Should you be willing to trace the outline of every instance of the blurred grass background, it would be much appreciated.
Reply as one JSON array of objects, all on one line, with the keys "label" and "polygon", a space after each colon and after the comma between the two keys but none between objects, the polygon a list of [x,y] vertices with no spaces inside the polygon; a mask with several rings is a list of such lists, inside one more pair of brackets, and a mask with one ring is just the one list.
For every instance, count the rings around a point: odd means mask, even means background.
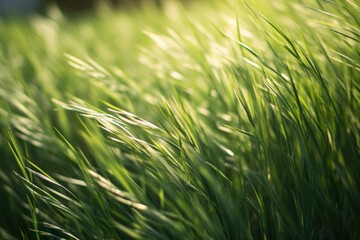
[{"label": "blurred grass background", "polygon": [[270,239],[359,239],[359,148],[360,144],[359,131],[360,94],[359,77],[359,5],[353,1],[294,1],[190,1],[184,5],[177,1],[149,2],[114,9],[111,4],[101,4],[85,14],[70,13],[70,7],[51,5],[41,14],[3,17],[0,21],[0,192],[1,200],[0,237],[4,239],[41,239],[45,238],[86,239]]}]

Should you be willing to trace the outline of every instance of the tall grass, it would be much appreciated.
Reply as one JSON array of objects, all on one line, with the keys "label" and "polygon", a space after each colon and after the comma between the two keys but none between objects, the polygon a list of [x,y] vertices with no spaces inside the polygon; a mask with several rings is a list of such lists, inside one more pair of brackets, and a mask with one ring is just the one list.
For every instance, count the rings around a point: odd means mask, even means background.
[{"label": "tall grass", "polygon": [[359,4],[354,1],[270,1],[239,1],[196,3],[184,7],[171,0],[160,9],[149,6],[126,12],[101,8],[94,15],[70,20],[54,9],[45,17],[0,20],[0,149],[1,153],[0,182],[1,205],[0,234],[1,239],[305,239],[360,239],[359,179],[360,163],[360,91]]}]

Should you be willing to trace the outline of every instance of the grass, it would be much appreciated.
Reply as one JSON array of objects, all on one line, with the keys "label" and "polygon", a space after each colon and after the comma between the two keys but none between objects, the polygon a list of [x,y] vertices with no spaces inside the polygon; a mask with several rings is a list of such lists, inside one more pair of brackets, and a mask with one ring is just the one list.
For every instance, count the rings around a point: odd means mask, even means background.
[{"label": "grass", "polygon": [[89,16],[66,18],[56,9],[51,9],[46,16],[33,16],[26,19],[14,18],[0,21],[0,193],[1,197],[0,238],[5,239],[346,239],[360,239],[359,174],[360,168],[360,50],[359,46],[360,6],[356,1],[272,1],[244,1],[197,2],[184,7],[170,0],[162,10],[150,5],[135,9],[115,11],[105,6]]}]

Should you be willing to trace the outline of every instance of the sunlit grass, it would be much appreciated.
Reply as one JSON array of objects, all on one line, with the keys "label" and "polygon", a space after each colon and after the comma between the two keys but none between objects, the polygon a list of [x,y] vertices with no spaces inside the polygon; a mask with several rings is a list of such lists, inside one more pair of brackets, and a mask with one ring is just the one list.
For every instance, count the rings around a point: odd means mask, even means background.
[{"label": "sunlit grass", "polygon": [[360,153],[360,92],[359,5],[353,1],[317,1],[274,1],[274,5],[263,1],[234,1],[191,4],[185,7],[170,1],[161,9],[151,6],[128,10],[114,11],[105,6],[90,16],[68,19],[54,8],[45,16],[34,16],[27,19],[0,20],[0,151],[2,158],[0,170],[0,190],[1,198],[0,239],[47,239],[283,239],[358,239],[360,219],[359,165]]}]

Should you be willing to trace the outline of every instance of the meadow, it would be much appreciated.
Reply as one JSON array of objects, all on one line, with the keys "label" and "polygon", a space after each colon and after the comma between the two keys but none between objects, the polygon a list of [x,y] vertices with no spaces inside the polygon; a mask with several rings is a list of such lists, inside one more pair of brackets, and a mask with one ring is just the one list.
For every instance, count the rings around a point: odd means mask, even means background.
[{"label": "meadow", "polygon": [[104,4],[89,14],[67,16],[55,7],[48,10],[45,15],[0,18],[0,239],[332,239],[360,239],[360,4],[353,0],[312,1],[308,0],[252,0],[200,1],[183,4],[168,0],[161,7],[149,4],[142,6],[114,9]]}]

